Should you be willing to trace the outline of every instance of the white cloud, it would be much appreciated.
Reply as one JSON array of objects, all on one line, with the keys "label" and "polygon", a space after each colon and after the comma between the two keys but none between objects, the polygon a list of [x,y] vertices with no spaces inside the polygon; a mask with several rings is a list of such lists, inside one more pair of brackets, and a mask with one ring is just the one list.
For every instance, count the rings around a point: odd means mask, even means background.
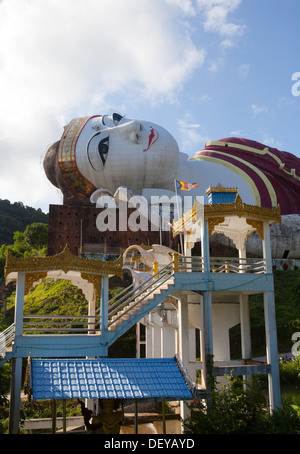
[{"label": "white cloud", "polygon": [[206,31],[215,32],[219,34],[223,37],[227,37],[227,47],[229,42],[229,38],[239,36],[244,33],[245,29],[245,25],[236,23],[230,22],[228,18],[229,14],[234,12],[241,4],[241,0],[197,0],[197,4],[199,9],[203,12],[204,16],[204,26]]},{"label": "white cloud", "polygon": [[271,115],[271,111],[270,111],[269,107],[268,107],[264,105],[260,105],[252,104],[251,107],[253,116],[256,117],[261,114],[270,115]]},{"label": "white cloud", "polygon": [[192,0],[167,0],[165,1],[169,4],[177,7],[180,8],[183,13],[188,15],[190,16],[194,16],[196,15],[196,11],[194,7],[193,2]]},{"label": "white cloud", "polygon": [[[162,0],[53,0],[3,0],[0,4],[0,113],[1,120],[0,145],[1,162],[0,175],[1,184],[0,198],[22,200],[26,204],[36,206],[42,196],[42,191],[48,194],[36,165],[49,144],[58,139],[62,132],[62,127],[74,116],[105,112],[109,105],[109,96],[120,93],[123,99],[139,99],[140,104],[174,100],[188,77],[204,63],[205,51],[193,44],[188,24],[182,21],[183,13],[187,17],[194,14],[192,1]],[[36,181],[40,189],[30,190],[29,185]]]},{"label": "white cloud", "polygon": [[261,143],[266,144],[264,145],[274,148],[278,148],[276,149],[282,150],[284,146],[283,142],[275,138],[264,132],[260,132],[260,139]]},{"label": "white cloud", "polygon": [[179,138],[181,146],[180,148],[182,152],[186,153],[191,156],[197,151],[205,146],[205,143],[211,139],[211,138],[202,133],[203,127],[201,124],[193,122],[193,117],[187,113],[184,118],[176,120],[179,128],[179,134],[180,138]]}]

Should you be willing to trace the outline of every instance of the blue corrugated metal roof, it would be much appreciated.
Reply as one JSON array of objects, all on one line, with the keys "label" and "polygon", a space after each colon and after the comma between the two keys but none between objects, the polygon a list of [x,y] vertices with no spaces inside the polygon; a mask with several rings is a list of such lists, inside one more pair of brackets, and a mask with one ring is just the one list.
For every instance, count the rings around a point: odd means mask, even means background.
[{"label": "blue corrugated metal roof", "polygon": [[96,398],[103,399],[107,398],[126,399],[147,399],[164,398],[170,400],[186,400],[194,398],[189,379],[176,358],[128,359],[100,358],[102,359],[31,359],[31,366],[32,394],[34,400],[51,399],[88,398]]}]

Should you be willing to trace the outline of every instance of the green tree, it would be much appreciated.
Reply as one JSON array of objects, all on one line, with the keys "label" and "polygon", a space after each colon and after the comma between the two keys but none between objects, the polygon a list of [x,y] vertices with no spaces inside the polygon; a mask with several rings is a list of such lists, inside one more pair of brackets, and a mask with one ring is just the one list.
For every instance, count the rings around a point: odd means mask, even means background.
[{"label": "green tree", "polygon": [[18,231],[14,232],[13,236],[14,244],[7,245],[3,244],[0,248],[0,280],[4,275],[4,267],[6,262],[7,252],[10,252],[13,256],[18,257],[26,257],[45,256],[47,253],[47,245],[48,229],[47,224],[39,223],[34,223],[27,226],[24,232]]},{"label": "green tree", "polygon": [[24,234],[24,239],[27,245],[32,248],[35,249],[41,249],[47,246],[48,236],[48,229],[47,224],[41,223],[32,223],[26,227]]},{"label": "green tree", "polygon": [[13,243],[13,233],[17,231],[24,231],[27,225],[37,222],[40,223],[48,223],[48,214],[44,213],[41,209],[35,209],[31,207],[26,206],[21,202],[16,202],[12,204],[7,200],[0,200],[0,245],[4,244],[8,245]]}]

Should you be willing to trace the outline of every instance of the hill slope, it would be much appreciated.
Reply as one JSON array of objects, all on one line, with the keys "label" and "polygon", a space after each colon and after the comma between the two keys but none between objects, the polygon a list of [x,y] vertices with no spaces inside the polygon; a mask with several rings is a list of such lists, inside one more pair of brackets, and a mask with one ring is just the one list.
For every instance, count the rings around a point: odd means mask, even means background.
[{"label": "hill slope", "polygon": [[5,244],[13,244],[13,236],[14,232],[19,231],[23,232],[29,224],[36,222],[44,223],[48,224],[48,214],[46,214],[40,209],[36,209],[28,206],[24,206],[22,202],[18,202],[12,203],[9,201],[0,199],[0,245]]}]

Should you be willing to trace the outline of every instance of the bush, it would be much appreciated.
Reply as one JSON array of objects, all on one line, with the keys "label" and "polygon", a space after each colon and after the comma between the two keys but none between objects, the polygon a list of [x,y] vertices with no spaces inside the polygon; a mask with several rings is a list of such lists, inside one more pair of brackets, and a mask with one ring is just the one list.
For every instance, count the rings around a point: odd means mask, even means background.
[{"label": "bush", "polygon": [[300,355],[299,355],[293,360],[295,361],[284,361],[280,363],[280,371],[281,383],[282,385],[286,384],[295,386],[300,385]]},{"label": "bush", "polygon": [[268,419],[265,411],[266,401],[265,394],[259,391],[259,379],[254,379],[252,385],[245,388],[243,381],[239,378],[235,377],[228,380],[227,384],[222,386],[220,390],[213,390],[206,404],[201,401],[196,406],[192,408],[191,418],[185,422],[185,433],[190,434],[250,434],[266,433],[268,425]]},{"label": "bush", "polygon": [[214,389],[206,402],[200,401],[191,408],[191,417],[184,422],[184,430],[186,434],[285,434],[300,433],[300,416],[297,411],[298,409],[284,401],[282,408],[276,411],[271,415],[267,409],[268,405],[265,392],[261,389],[261,383],[260,376],[255,376],[251,385],[246,388],[242,380],[236,377],[232,378],[219,390]]}]

